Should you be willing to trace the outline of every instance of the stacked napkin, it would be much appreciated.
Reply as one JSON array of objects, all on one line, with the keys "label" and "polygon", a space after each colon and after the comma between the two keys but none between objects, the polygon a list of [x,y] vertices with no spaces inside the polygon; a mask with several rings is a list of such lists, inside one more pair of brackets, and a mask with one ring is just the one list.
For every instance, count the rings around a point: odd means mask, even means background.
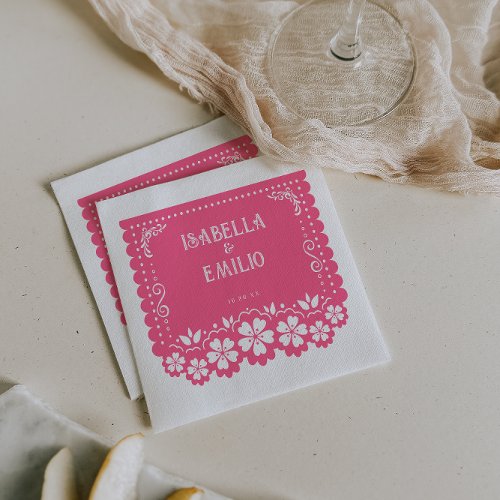
[{"label": "stacked napkin", "polygon": [[323,176],[317,168],[297,168],[260,156],[252,139],[224,117],[210,123],[52,184],[88,277],[131,397],[136,398],[144,391],[154,431],[168,429],[233,408],[384,362],[388,356]]}]

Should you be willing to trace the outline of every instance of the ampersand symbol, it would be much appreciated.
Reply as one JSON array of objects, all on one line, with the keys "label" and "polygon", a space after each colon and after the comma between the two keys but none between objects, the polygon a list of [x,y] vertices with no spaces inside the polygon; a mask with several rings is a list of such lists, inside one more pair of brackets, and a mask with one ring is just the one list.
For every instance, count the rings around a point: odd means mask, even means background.
[{"label": "ampersand symbol", "polygon": [[229,243],[225,243],[224,245],[224,249],[225,253],[229,254],[232,253],[233,249],[234,249],[234,245],[233,245]]}]

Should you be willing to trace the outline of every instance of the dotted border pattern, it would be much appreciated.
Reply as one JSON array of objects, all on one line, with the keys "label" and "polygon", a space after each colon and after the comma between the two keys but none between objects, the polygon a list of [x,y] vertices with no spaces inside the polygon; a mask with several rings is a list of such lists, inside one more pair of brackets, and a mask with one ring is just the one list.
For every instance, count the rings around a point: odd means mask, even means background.
[{"label": "dotted border pattern", "polygon": [[[180,371],[172,373],[167,370],[166,361],[175,353],[184,358],[193,359],[195,354],[198,363],[203,358],[211,341],[225,332],[234,337],[236,325],[240,325],[244,316],[249,314],[248,309],[240,312],[230,331],[214,322],[213,327],[202,331],[196,344],[187,349],[179,341],[180,336],[171,334],[170,319],[163,314],[157,314],[163,308],[170,311],[169,307],[163,302],[165,294],[155,303],[154,295],[158,295],[153,290],[156,283],[165,291],[165,285],[158,281],[154,261],[147,256],[141,244],[141,235],[159,225],[168,225],[169,220],[198,212],[254,196],[264,196],[277,200],[273,195],[277,189],[293,189],[303,208],[299,214],[294,213],[294,202],[290,204],[291,216],[295,217],[301,228],[304,241],[312,244],[305,253],[311,258],[311,270],[316,273],[323,294],[318,298],[316,307],[304,316],[315,319],[324,314],[330,304],[340,307],[343,318],[335,327],[340,328],[347,322],[348,316],[344,303],[347,298],[347,291],[341,287],[343,281],[340,275],[327,237],[323,232],[324,225],[318,218],[320,213],[314,205],[315,200],[310,191],[310,185],[305,180],[305,170],[245,187],[226,192],[224,198],[212,201],[214,196],[180,205],[173,209],[167,209],[122,221],[120,225],[124,231],[123,237],[127,245],[127,252],[131,257],[130,265],[134,271],[134,280],[138,285],[137,290],[138,296],[143,299],[141,306],[145,314],[145,324],[149,326],[149,337],[153,342],[152,353],[162,358],[167,373],[172,376],[179,376]],[[273,359],[276,349],[285,350],[286,354],[298,356],[307,348],[307,343],[296,349],[273,345],[273,354],[265,358],[255,359],[240,351],[240,362],[233,364],[231,372],[225,371],[216,375],[230,377],[234,372],[239,371],[239,365],[245,358],[252,364],[258,363],[262,365],[269,359]],[[300,304],[303,300],[298,299],[291,305],[280,304],[280,310],[274,315],[279,318],[286,310],[291,314],[303,315]],[[315,342],[318,347],[325,347],[332,343],[334,333],[333,328],[328,340],[319,343]],[[190,378],[193,384],[203,385],[206,380]],[[256,314],[270,317],[268,313],[254,309]],[[282,198],[277,201],[288,203],[290,199]],[[209,370],[207,381],[211,373],[218,370]],[[225,318],[221,318],[222,325],[226,322]],[[192,333],[195,329],[188,329]]]},{"label": "dotted border pattern", "polygon": [[245,135],[178,161],[164,166],[82,198],[77,201],[78,205],[82,208],[82,216],[84,220],[88,221],[86,225],[87,229],[91,235],[91,241],[96,248],[96,255],[100,260],[100,266],[106,275],[106,281],[110,286],[110,295],[115,299],[115,307],[119,311],[122,324],[126,325],[126,322],[116,283],[103,234],[96,207],[97,202],[109,199],[152,186],[160,184],[249,159],[257,156],[258,149],[249,136]]}]

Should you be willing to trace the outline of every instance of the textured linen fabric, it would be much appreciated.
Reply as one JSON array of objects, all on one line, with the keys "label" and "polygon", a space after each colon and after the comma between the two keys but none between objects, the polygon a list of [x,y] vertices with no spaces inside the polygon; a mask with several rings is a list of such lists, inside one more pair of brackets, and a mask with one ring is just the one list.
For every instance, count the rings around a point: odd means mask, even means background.
[{"label": "textured linen fabric", "polygon": [[[193,97],[228,115],[252,135],[261,151],[273,157],[299,164],[310,164],[375,175],[392,182],[416,184],[455,191],[500,193],[500,103],[493,90],[499,90],[500,49],[499,10],[496,0],[474,0],[465,2],[452,0],[396,0],[379,2],[400,20],[413,39],[417,58],[417,73],[412,91],[395,112],[382,120],[366,126],[329,128],[318,120],[304,120],[289,111],[272,90],[266,68],[267,50],[271,36],[283,17],[305,2],[300,1],[176,0],[89,0],[114,33],[132,48],[143,52],[155,62],[165,75],[175,81]],[[488,40],[488,31],[496,38]]]}]

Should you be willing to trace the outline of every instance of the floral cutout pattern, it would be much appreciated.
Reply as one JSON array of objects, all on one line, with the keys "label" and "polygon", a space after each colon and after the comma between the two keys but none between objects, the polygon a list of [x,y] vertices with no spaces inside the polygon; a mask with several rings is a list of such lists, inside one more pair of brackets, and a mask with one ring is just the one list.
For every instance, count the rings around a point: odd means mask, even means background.
[{"label": "floral cutout pattern", "polygon": [[340,305],[335,305],[331,304],[327,307],[327,311],[325,315],[325,318],[330,321],[333,326],[341,326],[346,323],[347,317],[345,313],[345,309]]},{"label": "floral cutout pattern", "polygon": [[[294,194],[294,189],[309,201],[299,201],[303,216],[295,217],[296,210],[293,201],[289,205],[289,212],[296,223],[304,227],[303,242],[297,241],[298,248],[306,255],[304,271],[316,276],[317,281],[312,281],[312,288],[286,303],[275,301],[248,307],[237,314],[227,314],[213,319],[212,328],[194,327],[192,323],[182,332],[161,334],[163,328],[169,329],[173,328],[172,316],[176,311],[171,311],[168,325],[161,327],[155,321],[160,319],[159,306],[149,299],[144,276],[148,276],[155,283],[159,283],[157,274],[144,275],[141,266],[142,249],[134,242],[132,234],[137,226],[128,221],[121,221],[128,253],[132,256],[131,267],[135,270],[134,279],[138,285],[137,293],[143,298],[142,307],[146,314],[145,322],[149,327],[149,337],[153,343],[153,353],[162,358],[166,374],[173,377],[183,376],[194,385],[201,386],[217,377],[231,377],[238,372],[243,363],[263,366],[275,358],[280,351],[287,357],[299,357],[311,348],[328,348],[333,342],[335,336],[347,322],[349,318],[345,304],[348,295],[333,257],[333,251],[328,244],[328,237],[323,233],[324,225],[319,219],[319,211],[314,206],[314,198],[309,192],[310,186],[304,179],[306,174],[298,171],[292,178],[290,191]],[[263,196],[275,200],[262,188]],[[254,193],[261,191],[260,186],[253,189]],[[158,214],[158,223],[162,214]],[[269,190],[275,196],[275,191]]]},{"label": "floral cutout pattern", "polygon": [[[281,350],[289,357],[298,357],[312,345],[319,348],[325,348],[332,344],[336,331],[346,324],[348,317],[345,306],[328,299],[322,304],[307,294],[304,298],[296,301],[298,308],[277,309],[274,303],[259,310],[255,309],[241,313],[239,318],[231,324],[226,320],[227,327],[211,331],[207,336],[205,341],[194,347],[191,339],[200,335],[199,329],[194,335],[191,331],[185,338],[184,346],[176,345],[170,355],[164,357],[163,364],[168,375],[176,377],[184,373],[194,385],[202,385],[209,380],[211,374],[228,377],[239,371],[239,366],[245,358],[251,366],[257,364],[264,366],[270,360],[274,359],[277,351]],[[339,289],[337,300],[345,300],[348,296],[344,289]],[[208,347],[203,349],[203,343]]]},{"label": "floral cutout pattern", "polygon": [[292,348],[291,352],[298,349],[305,344],[303,337],[307,334],[307,328],[305,324],[300,322],[298,316],[290,315],[286,318],[286,322],[282,321],[279,322],[276,329],[280,333],[279,342],[286,348]]},{"label": "floral cutout pattern", "polygon": [[238,345],[246,356],[250,364],[254,364],[258,363],[264,366],[271,350],[270,344],[274,342],[274,335],[273,331],[267,328],[267,321],[261,317],[254,317],[252,321],[243,321],[236,331],[241,335],[238,341]]},{"label": "floral cutout pattern", "polygon": [[317,347],[323,346],[327,346],[333,339],[333,333],[329,325],[324,323],[320,320],[315,322],[315,324],[309,327],[309,331],[312,335],[312,339]]},{"label": "floral cutout pattern", "polygon": [[187,368],[187,376],[192,380],[194,384],[198,384],[202,385],[207,377],[208,377],[209,371],[207,367],[207,361],[204,359],[192,358],[188,367]]},{"label": "floral cutout pattern", "polygon": [[207,353],[208,362],[216,365],[217,370],[222,371],[228,370],[230,363],[236,363],[238,356],[238,351],[232,349],[236,343],[229,338],[225,338],[221,343],[221,339],[215,338],[209,345],[212,350]]},{"label": "floral cutout pattern", "polygon": [[163,364],[166,369],[170,374],[174,376],[178,376],[183,371],[185,362],[185,358],[178,352],[173,352],[171,356],[166,357]]}]

